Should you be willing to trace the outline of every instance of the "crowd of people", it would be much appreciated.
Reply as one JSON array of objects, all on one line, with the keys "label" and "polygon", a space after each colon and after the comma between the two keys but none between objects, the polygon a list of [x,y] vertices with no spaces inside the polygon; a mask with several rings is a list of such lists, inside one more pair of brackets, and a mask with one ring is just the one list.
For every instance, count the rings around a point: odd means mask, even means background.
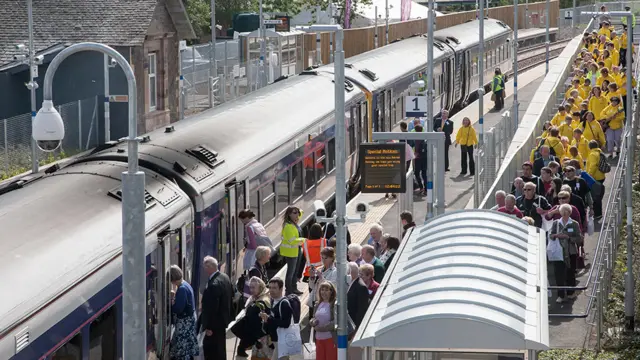
[{"label": "crowd of people", "polygon": [[[528,161],[521,165],[522,174],[515,178],[510,192],[501,190],[495,193],[496,204],[492,209],[524,220],[547,231],[548,236],[546,245],[547,257],[553,269],[556,286],[576,287],[576,275],[585,268],[584,244],[586,236],[593,233],[595,224],[603,215],[602,203],[605,192],[604,180],[611,169],[611,164],[621,150],[621,137],[626,117],[626,98],[633,95],[626,92],[625,58],[627,30],[625,26],[620,34],[611,25],[610,20],[601,18],[600,29],[583,34],[581,54],[574,60],[573,77],[564,100],[551,120],[546,122]],[[559,290],[556,302],[561,303],[576,298],[576,292]],[[636,87],[634,78],[631,86]]]}]

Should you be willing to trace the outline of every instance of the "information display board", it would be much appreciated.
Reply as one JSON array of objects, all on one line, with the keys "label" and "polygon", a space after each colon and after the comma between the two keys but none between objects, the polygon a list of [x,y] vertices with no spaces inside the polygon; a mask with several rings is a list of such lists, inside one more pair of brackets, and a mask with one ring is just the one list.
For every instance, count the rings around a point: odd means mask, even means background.
[{"label": "information display board", "polygon": [[361,174],[361,193],[402,193],[406,191],[406,163],[405,156],[406,147],[405,143],[365,143],[360,145],[360,152],[359,157],[362,171]]}]

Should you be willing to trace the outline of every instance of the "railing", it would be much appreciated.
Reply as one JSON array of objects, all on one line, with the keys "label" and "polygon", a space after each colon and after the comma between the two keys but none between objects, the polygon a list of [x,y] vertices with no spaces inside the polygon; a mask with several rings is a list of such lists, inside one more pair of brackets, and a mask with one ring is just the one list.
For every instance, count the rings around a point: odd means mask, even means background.
[{"label": "railing", "polygon": [[476,169],[478,173],[478,183],[474,185],[476,189],[476,203],[479,203],[481,199],[485,198],[490,190],[491,186],[495,180],[499,169],[504,159],[515,132],[516,127],[510,111],[505,111],[502,115],[501,120],[494,126],[485,132],[484,138],[485,140],[484,145],[478,148],[478,161],[476,165]]}]

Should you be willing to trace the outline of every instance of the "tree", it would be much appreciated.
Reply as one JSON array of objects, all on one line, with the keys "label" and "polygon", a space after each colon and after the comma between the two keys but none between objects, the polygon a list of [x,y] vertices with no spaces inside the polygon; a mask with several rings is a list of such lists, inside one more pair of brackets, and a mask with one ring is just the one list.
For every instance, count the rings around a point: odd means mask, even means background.
[{"label": "tree", "polygon": [[[200,38],[202,35],[211,33],[211,27],[210,23],[211,19],[211,0],[185,0],[186,9],[197,37]],[[215,0],[216,10],[216,24],[222,26],[222,29],[231,28],[234,14],[253,11],[254,9],[253,3],[256,0]]]},{"label": "tree", "polygon": [[[338,18],[338,23],[344,25],[345,12],[346,6],[346,0],[339,0],[335,2],[327,0],[304,0],[305,4],[304,7],[309,10],[315,15],[318,6],[319,6],[321,11],[327,11],[330,3],[337,10]],[[350,0],[350,23],[356,18],[356,16],[360,15],[363,7],[368,6],[372,4],[372,0]],[[315,23],[315,16],[311,17],[313,18],[312,23]]]}]

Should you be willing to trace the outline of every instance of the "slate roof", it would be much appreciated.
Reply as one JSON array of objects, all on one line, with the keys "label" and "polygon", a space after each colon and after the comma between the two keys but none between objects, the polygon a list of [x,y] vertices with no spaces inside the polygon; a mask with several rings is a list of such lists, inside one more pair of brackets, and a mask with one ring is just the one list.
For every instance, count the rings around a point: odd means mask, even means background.
[{"label": "slate roof", "polygon": [[[102,43],[113,46],[134,46],[142,44],[153,18],[155,7],[162,3],[157,0],[33,0],[34,38],[34,45],[36,53],[61,43],[75,43],[89,41]],[[0,66],[13,62],[13,58],[16,53],[15,45],[21,43],[28,45],[28,17],[26,0],[3,0],[0,22]],[[185,29],[186,13],[180,14],[171,13],[174,23],[179,17],[181,27],[177,30]],[[179,0],[167,0],[169,10],[184,8]],[[183,38],[191,38],[193,31],[189,24],[187,30],[182,32]]]}]

